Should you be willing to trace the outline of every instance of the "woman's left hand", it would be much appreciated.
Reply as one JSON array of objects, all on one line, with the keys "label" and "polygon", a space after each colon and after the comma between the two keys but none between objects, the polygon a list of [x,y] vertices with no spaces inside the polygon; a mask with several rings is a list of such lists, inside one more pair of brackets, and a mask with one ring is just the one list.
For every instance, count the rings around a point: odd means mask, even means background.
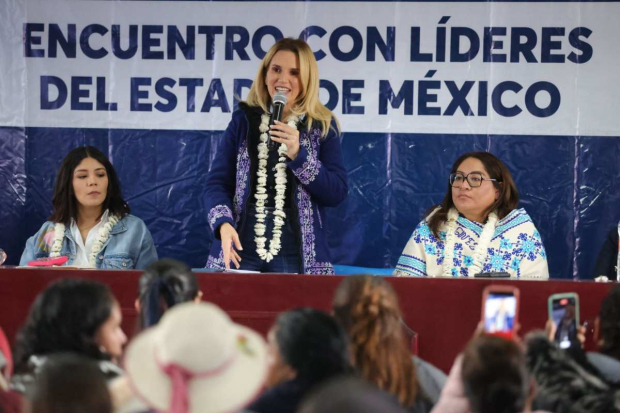
[{"label": "woman's left hand", "polygon": [[270,133],[272,141],[287,145],[287,155],[292,161],[297,157],[300,148],[299,131],[295,129],[283,122],[275,121],[275,124],[270,126]]}]

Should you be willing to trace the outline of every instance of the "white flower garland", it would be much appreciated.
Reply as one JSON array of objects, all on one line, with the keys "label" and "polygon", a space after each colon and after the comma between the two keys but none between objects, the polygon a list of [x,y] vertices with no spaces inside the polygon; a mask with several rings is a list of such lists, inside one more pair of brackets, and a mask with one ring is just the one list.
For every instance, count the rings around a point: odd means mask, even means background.
[{"label": "white flower garland", "polygon": [[[491,212],[488,217],[486,223],[483,228],[482,232],[472,258],[473,262],[470,269],[472,275],[480,272],[488,251],[488,247],[495,231],[495,226],[498,220],[498,216],[495,212]],[[448,214],[447,219],[446,242],[445,241],[444,257],[443,276],[448,277],[452,277],[453,260],[455,240],[455,232],[459,213],[455,208],[451,208]]]},{"label": "white flower garland", "polygon": [[119,220],[116,216],[113,215],[108,218],[108,221],[99,228],[97,236],[93,244],[90,256],[89,257],[89,264],[91,268],[96,268],[96,259],[98,254],[102,249],[103,246],[107,241],[110,235],[111,230],[114,226]]},{"label": "white flower garland", "polygon": [[[281,248],[281,238],[282,232],[281,228],[284,224],[284,220],[287,216],[283,210],[285,201],[287,180],[286,173],[286,161],[287,145],[281,144],[278,148],[279,162],[275,165],[276,172],[275,176],[276,184],[276,188],[273,235],[269,245],[269,250],[266,249],[266,245],[267,239],[265,235],[266,230],[265,221],[268,211],[265,210],[265,204],[268,197],[266,188],[267,178],[267,162],[269,155],[268,147],[269,137],[269,128],[270,114],[263,114],[261,117],[261,123],[259,127],[260,135],[260,142],[258,145],[258,162],[256,198],[256,213],[257,223],[255,226],[255,240],[257,247],[257,253],[262,260],[269,262],[277,255]],[[293,116],[288,119],[287,124],[296,130],[299,117]]]},{"label": "white flower garland", "polygon": [[[90,254],[89,257],[89,268],[96,268],[96,259],[98,254],[102,249],[103,246],[107,241],[110,235],[111,230],[117,222],[118,224],[119,218],[113,215],[108,218],[106,223],[102,225],[99,229]],[[54,236],[49,257],[56,257],[60,256],[65,230],[65,225],[61,223],[56,223],[54,227]]]},{"label": "white flower garland", "polygon": [[62,244],[64,237],[65,229],[65,225],[61,223],[56,223],[54,226],[54,235],[49,256],[52,257],[60,257],[60,252],[62,248]]}]

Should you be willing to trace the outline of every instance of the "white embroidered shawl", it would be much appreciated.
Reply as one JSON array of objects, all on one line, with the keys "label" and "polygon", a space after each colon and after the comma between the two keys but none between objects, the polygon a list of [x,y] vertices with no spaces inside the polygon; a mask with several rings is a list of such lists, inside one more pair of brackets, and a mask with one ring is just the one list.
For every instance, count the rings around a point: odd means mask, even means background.
[{"label": "white embroidered shawl", "polygon": [[[444,253],[447,224],[440,226],[440,239],[435,237],[424,220],[417,226],[406,246],[398,262],[394,275],[399,276],[441,276],[444,271],[444,265],[450,265],[452,277],[473,277],[469,270],[473,262],[473,254],[483,229],[483,225],[460,216],[455,227],[455,241],[452,263],[444,263]],[[528,278],[545,279],[549,277],[546,253],[540,234],[529,216],[524,209],[515,209],[496,224],[495,231],[482,266],[482,272],[509,272],[512,278]]]}]

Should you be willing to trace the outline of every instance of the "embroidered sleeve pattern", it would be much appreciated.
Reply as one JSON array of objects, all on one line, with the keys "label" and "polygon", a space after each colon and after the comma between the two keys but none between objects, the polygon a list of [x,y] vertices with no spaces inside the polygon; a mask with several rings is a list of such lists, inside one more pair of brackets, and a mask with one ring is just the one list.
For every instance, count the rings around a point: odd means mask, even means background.
[{"label": "embroidered sleeve pattern", "polygon": [[322,165],[318,159],[318,150],[317,152],[318,141],[321,135],[321,131],[318,129],[313,129],[311,132],[305,133],[301,139],[301,144],[307,149],[307,158],[300,167],[293,170],[293,172],[303,185],[307,185],[314,181],[319,174]]},{"label": "embroidered sleeve pattern", "polygon": [[[439,268],[443,264],[444,258],[444,241],[437,239],[431,231],[427,224],[423,222],[416,228],[398,261],[394,275],[399,276],[429,276],[427,265],[434,262]],[[443,232],[439,235],[445,237]]]},{"label": "embroidered sleeve pattern", "polygon": [[304,273],[316,275],[334,275],[335,273],[333,266],[330,262],[320,262],[316,261],[315,241],[313,211],[311,197],[304,188],[299,186],[297,190],[298,205],[299,211],[300,226],[302,242],[302,256]]},{"label": "embroidered sleeve pattern", "polygon": [[483,268],[484,272],[509,272],[519,277],[526,275],[532,278],[547,278],[549,272],[540,267],[540,274],[528,274],[528,269],[534,266],[538,262],[543,262],[545,268],[547,259],[545,250],[540,235],[536,229],[530,234],[523,232],[519,233],[516,238],[511,239],[503,235],[499,237],[499,247],[493,247],[488,249],[488,257]]},{"label": "embroidered sleeve pattern", "polygon": [[234,221],[233,217],[232,212],[228,206],[224,205],[217,205],[211,209],[208,215],[208,220],[212,231],[215,231],[214,225],[220,218],[224,217],[228,218],[232,221]]},{"label": "embroidered sleeve pattern", "polygon": [[217,257],[210,255],[209,255],[205,268],[221,269],[225,269],[225,266],[223,256],[223,252],[221,248],[220,249],[219,256]]},{"label": "embroidered sleeve pattern", "polygon": [[247,145],[247,140],[245,140],[242,145],[238,154],[237,159],[236,187],[233,201],[233,205],[235,216],[235,222],[239,222],[243,208],[244,196],[249,175],[250,166],[250,162]]}]

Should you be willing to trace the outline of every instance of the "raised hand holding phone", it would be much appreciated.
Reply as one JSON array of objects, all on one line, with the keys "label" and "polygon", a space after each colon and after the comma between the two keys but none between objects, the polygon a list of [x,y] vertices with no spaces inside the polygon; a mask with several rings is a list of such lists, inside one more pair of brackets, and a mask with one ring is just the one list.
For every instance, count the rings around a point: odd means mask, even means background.
[{"label": "raised hand holding phone", "polygon": [[482,302],[481,321],[483,324],[485,333],[497,335],[513,339],[516,335],[518,320],[519,298],[519,291],[516,287],[504,285],[490,285],[485,288],[483,292]]},{"label": "raised hand holding phone", "polygon": [[568,348],[574,345],[581,345],[579,337],[580,331],[579,296],[575,293],[563,293],[561,294],[554,294],[549,297],[548,302],[548,317],[555,327],[551,332],[549,338],[557,343],[562,348]]}]

